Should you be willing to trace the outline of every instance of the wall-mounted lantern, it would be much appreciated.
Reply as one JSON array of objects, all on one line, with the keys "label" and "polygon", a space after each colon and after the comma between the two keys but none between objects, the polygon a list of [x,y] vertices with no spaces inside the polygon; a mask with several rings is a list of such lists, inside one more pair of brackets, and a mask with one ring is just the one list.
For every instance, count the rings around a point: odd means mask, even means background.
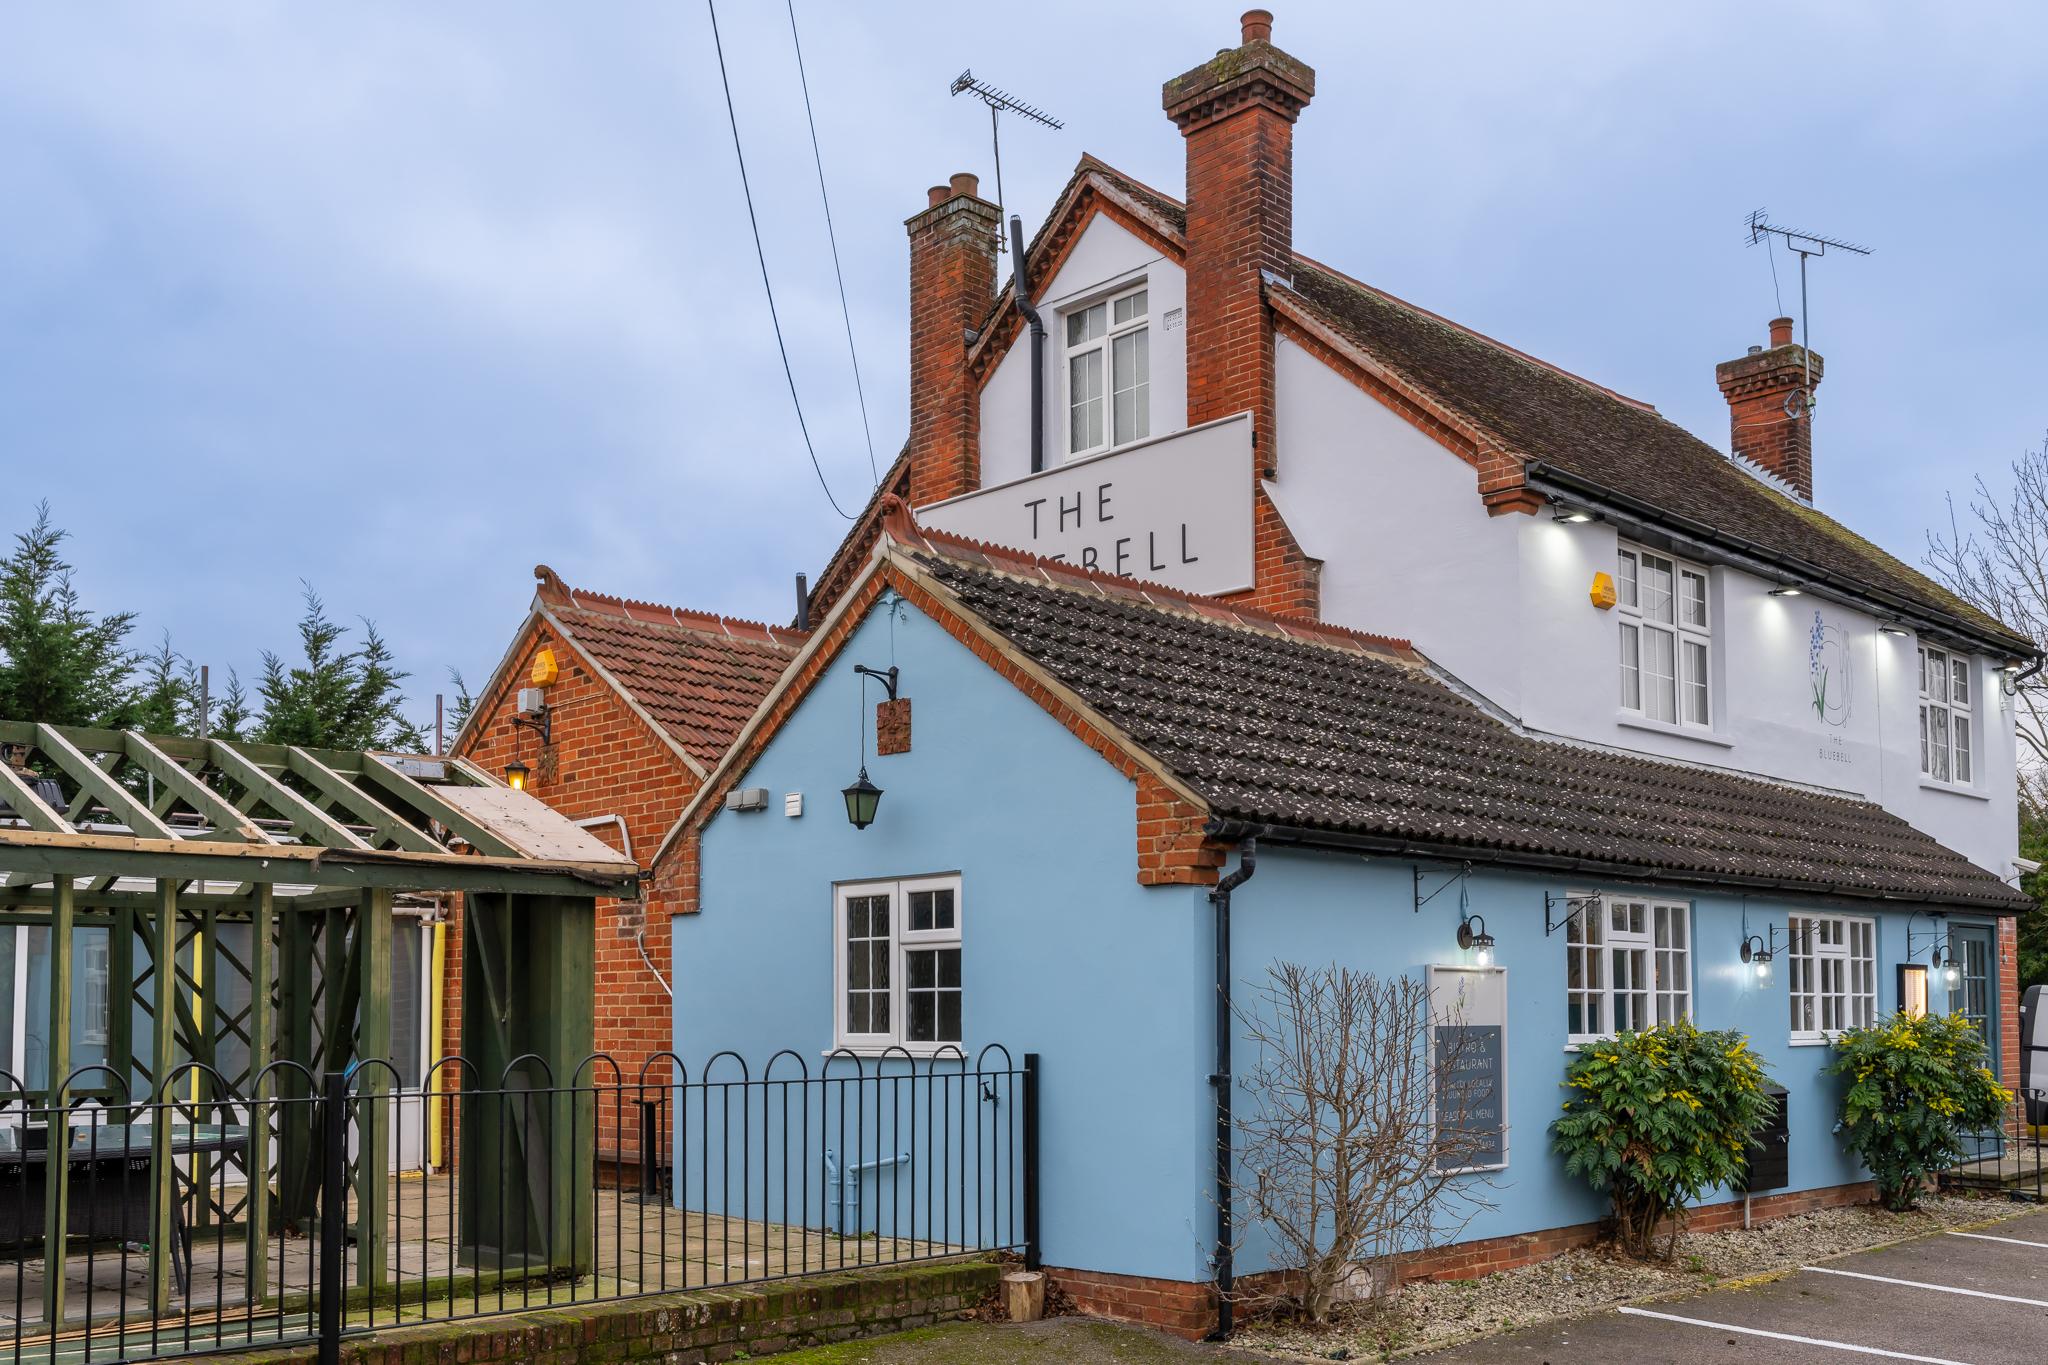
[{"label": "wall-mounted lantern", "polygon": [[842,789],[849,821],[858,829],[866,829],[874,820],[883,791],[870,781],[863,762],[854,783]]},{"label": "wall-mounted lantern", "polygon": [[1483,968],[1493,965],[1495,942],[1494,936],[1487,932],[1484,917],[1479,915],[1468,915],[1459,924],[1456,937],[1457,944],[1460,950],[1473,952],[1475,964]]},{"label": "wall-mounted lantern", "polygon": [[[1939,975],[1942,985],[1950,990],[1959,986],[1961,978],[1960,967],[1949,939],[1944,917],[1938,914],[1916,910],[1909,916],[1908,927],[1907,958],[1909,962],[1918,956],[1919,950],[1914,945],[1916,938],[1928,939],[1929,953],[1928,970]],[[1923,934],[1916,934],[1912,927],[1914,921],[1924,915],[1936,926]]]},{"label": "wall-mounted lantern", "polygon": [[521,791],[525,789],[531,770],[522,760],[515,758],[504,769],[506,781],[512,789]]},{"label": "wall-mounted lantern", "polygon": [[1750,934],[1742,942],[1739,952],[1740,961],[1749,967],[1758,985],[1768,984],[1771,978],[1773,960],[1775,955],[1770,942],[1765,936]]}]

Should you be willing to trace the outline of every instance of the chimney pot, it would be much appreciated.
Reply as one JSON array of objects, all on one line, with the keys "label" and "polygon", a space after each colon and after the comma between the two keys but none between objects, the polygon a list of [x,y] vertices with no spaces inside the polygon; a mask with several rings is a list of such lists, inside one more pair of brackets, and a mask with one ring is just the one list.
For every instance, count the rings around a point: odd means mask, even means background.
[{"label": "chimney pot", "polygon": [[1779,317],[1771,320],[1769,325],[1770,345],[1774,348],[1791,344],[1793,337],[1793,319],[1789,317]]},{"label": "chimney pot", "polygon": [[961,172],[952,175],[950,179],[950,195],[956,197],[962,196],[978,197],[978,177],[973,173]]},{"label": "chimney pot", "polygon": [[1254,9],[1244,12],[1241,18],[1243,42],[1248,44],[1257,41],[1271,42],[1273,22],[1273,16],[1270,11],[1262,9]]},{"label": "chimney pot", "polygon": [[928,188],[928,207],[936,207],[947,200],[951,193],[949,186],[941,185]]}]

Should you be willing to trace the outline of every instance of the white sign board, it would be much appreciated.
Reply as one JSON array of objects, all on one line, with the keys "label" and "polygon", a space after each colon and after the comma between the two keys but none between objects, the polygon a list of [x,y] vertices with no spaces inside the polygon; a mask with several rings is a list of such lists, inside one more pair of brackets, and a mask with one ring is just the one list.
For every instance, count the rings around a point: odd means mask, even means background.
[{"label": "white sign board", "polygon": [[1079,460],[1006,484],[915,509],[917,521],[935,529],[1112,574],[1154,581],[1195,594],[1221,595],[1253,586],[1253,475],[1250,415],[1241,414],[1099,456]]},{"label": "white sign board", "polygon": [[1508,1165],[1505,968],[1431,965],[1427,968],[1430,1003],[1433,1098],[1438,1122],[1459,1136],[1455,1164],[1440,1166],[1444,1170],[1500,1170]]}]

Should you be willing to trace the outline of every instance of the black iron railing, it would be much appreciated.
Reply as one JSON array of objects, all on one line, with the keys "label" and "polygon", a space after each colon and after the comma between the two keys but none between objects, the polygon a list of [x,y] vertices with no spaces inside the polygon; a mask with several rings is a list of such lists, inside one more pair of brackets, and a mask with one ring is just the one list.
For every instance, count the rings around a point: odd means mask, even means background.
[{"label": "black iron railing", "polygon": [[2026,1089],[2015,1093],[2005,1121],[1996,1129],[1966,1136],[1961,1159],[1941,1176],[1945,1188],[2004,1195],[2013,1200],[2040,1202],[2048,1199],[2048,1090]]},{"label": "black iron railing", "polygon": [[255,1095],[230,1096],[206,1067],[182,1067],[144,1104],[73,1098],[79,1078],[60,1088],[63,1105],[14,1085],[12,1103],[0,1103],[0,1314],[12,1314],[10,1359],[145,1360],[317,1340],[330,1353],[353,1332],[1004,1250],[1036,1262],[1037,1060],[992,1046],[971,1059],[950,1048],[937,1057],[776,1054],[757,1070],[734,1053],[719,1053],[695,1074],[664,1053],[630,1076],[601,1054],[559,1079],[536,1057],[519,1058],[490,1078],[462,1058],[443,1059],[412,1086],[383,1061],[320,1077],[284,1062],[262,1073]]}]

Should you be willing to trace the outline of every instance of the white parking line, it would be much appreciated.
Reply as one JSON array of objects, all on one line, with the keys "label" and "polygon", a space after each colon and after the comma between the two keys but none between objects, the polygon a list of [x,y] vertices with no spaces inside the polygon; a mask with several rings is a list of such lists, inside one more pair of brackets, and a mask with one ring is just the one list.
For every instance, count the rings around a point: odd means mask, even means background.
[{"label": "white parking line", "polygon": [[2035,1241],[1977,1233],[1950,1231],[1946,1235],[1989,1241],[2034,1248],[2048,1249],[2048,1242]]},{"label": "white parking line", "polygon": [[1683,1316],[1627,1306],[1617,1309],[1621,1314],[1648,1318],[1722,1331],[1903,1361],[1921,1362],[1925,1365],[1967,1365],[1958,1361],[1787,1333]]},{"label": "white parking line", "polygon": [[2048,1300],[2002,1294],[1965,1288],[1955,1287],[1819,1266],[1806,1266],[1801,1269],[1809,1272],[1855,1278],[1863,1280],[2038,1307],[2048,1308]]}]

